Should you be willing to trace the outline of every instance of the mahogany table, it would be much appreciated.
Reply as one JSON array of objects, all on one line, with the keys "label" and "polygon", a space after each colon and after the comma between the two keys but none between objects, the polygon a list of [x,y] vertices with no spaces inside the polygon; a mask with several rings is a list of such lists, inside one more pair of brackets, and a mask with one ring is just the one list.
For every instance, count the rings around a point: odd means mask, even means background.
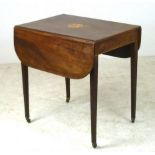
[{"label": "mahogany table", "polygon": [[66,101],[69,102],[70,98],[70,79],[79,79],[84,77],[90,74],[90,98],[91,120],[91,132],[92,146],[95,147],[97,146],[96,139],[97,103],[98,63],[98,58],[99,54],[104,54],[117,57],[126,58],[131,57],[131,121],[134,122],[135,120],[136,106],[136,94],[137,72],[137,62],[138,50],[140,46],[141,36],[141,27],[139,26],[95,19],[87,18],[63,14],[57,16],[24,24],[15,26],[14,31],[14,40],[15,50],[21,62],[22,69],[23,87],[24,99],[25,111],[25,115],[27,122],[30,122],[29,111],[29,100],[28,77],[28,67],[32,67],[40,70],[45,71],[65,77],[66,83]]}]

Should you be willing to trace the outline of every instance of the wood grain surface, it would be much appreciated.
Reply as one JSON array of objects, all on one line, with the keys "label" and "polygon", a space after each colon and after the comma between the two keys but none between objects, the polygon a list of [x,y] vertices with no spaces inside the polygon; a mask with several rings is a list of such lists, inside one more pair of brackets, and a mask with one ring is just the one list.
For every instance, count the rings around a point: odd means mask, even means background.
[{"label": "wood grain surface", "polygon": [[90,43],[82,42],[80,42],[76,40],[72,40],[59,36],[45,33],[28,30],[17,27],[15,29],[14,43],[16,52],[19,58],[23,64],[34,68],[49,72],[66,77],[78,79],[83,77],[87,75],[91,71],[93,64],[94,48],[94,44]]},{"label": "wood grain surface", "polygon": [[75,16],[62,14],[60,15],[32,22],[16,26],[15,25],[14,32],[14,43],[16,52],[19,58],[23,64],[29,66],[45,71],[49,72],[69,78],[79,79],[84,77],[90,73],[92,69],[94,61],[94,56],[101,54],[105,54],[113,56],[122,57],[126,58],[131,56],[131,48],[132,44],[137,44],[138,48],[140,47],[141,35],[141,27],[136,25],[132,25],[121,23],[108,21]]}]

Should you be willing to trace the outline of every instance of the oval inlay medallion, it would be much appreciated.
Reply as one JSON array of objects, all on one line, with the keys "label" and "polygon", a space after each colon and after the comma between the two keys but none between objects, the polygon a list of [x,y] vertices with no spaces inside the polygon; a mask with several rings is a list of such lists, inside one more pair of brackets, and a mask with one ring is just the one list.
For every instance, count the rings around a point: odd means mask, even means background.
[{"label": "oval inlay medallion", "polygon": [[71,23],[73,24],[68,24],[68,28],[75,28],[76,29],[84,27],[84,25],[80,23]]}]

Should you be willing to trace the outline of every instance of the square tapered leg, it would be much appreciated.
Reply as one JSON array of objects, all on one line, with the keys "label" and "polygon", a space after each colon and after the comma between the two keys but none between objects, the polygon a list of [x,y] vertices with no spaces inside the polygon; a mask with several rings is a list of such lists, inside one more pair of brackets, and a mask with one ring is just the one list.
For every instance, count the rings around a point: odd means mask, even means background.
[{"label": "square tapered leg", "polygon": [[24,102],[25,113],[25,117],[28,123],[32,122],[30,121],[29,110],[29,88],[28,73],[28,67],[22,64],[21,63],[22,72],[22,76],[23,88]]},{"label": "square tapered leg", "polygon": [[70,100],[70,79],[69,78],[65,78],[66,88],[66,102],[69,102]]},{"label": "square tapered leg", "polygon": [[136,96],[137,80],[137,64],[138,54],[138,50],[136,44],[133,44],[133,47],[131,53],[131,122],[134,122],[135,121],[136,113]]},{"label": "square tapered leg", "polygon": [[97,95],[98,79],[98,57],[97,55],[94,59],[94,66],[90,74],[90,101],[91,117],[91,135],[92,145],[95,149],[97,147],[96,136],[97,119]]}]

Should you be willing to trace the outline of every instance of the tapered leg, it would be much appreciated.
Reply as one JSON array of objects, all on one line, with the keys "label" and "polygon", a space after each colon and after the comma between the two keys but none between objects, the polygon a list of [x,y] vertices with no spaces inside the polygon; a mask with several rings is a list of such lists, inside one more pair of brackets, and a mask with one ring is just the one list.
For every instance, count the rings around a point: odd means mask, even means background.
[{"label": "tapered leg", "polygon": [[96,136],[97,120],[97,95],[98,79],[98,57],[97,55],[94,59],[94,66],[90,74],[90,100],[91,116],[91,135],[92,145],[95,149],[97,146],[96,140]]},{"label": "tapered leg", "polygon": [[69,102],[70,98],[70,79],[69,78],[65,78],[66,88],[66,102]]},{"label": "tapered leg", "polygon": [[133,48],[131,52],[131,122],[134,122],[135,121],[136,113],[136,95],[137,79],[137,65],[138,53],[138,49],[136,45],[137,44],[133,44]]},{"label": "tapered leg", "polygon": [[23,89],[24,101],[25,111],[25,117],[28,123],[30,123],[31,122],[29,116],[29,89],[28,74],[28,67],[22,64],[21,63],[22,73]]}]

